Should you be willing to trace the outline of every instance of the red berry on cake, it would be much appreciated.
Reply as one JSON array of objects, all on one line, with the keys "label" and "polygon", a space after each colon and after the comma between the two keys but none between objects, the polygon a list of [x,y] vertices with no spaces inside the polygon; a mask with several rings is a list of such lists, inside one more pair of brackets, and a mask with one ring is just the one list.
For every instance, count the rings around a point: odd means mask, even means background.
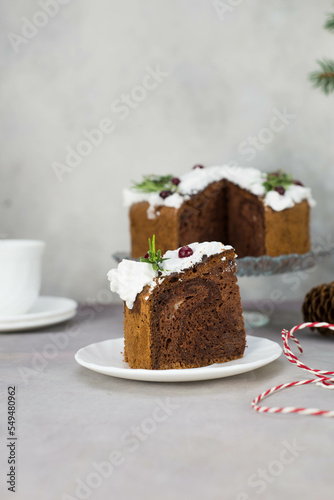
[{"label": "red berry on cake", "polygon": [[200,164],[197,164],[193,166],[193,169],[203,169],[204,167],[204,166]]},{"label": "red berry on cake", "polygon": [[175,185],[176,186],[178,186],[180,183],[181,182],[179,178],[175,177],[171,179],[171,183]]},{"label": "red berry on cake", "polygon": [[178,257],[181,258],[189,257],[189,256],[193,255],[193,250],[188,246],[184,246],[180,248],[178,252]]},{"label": "red berry on cake", "polygon": [[304,184],[301,182],[297,180],[295,180],[294,183],[294,185],[296,185],[304,187]]},{"label": "red berry on cake", "polygon": [[279,193],[279,194],[283,196],[285,193],[285,188],[282,186],[277,186],[276,188],[275,186],[275,191]]},{"label": "red berry on cake", "polygon": [[166,190],[162,191],[159,194],[159,196],[163,199],[167,198],[168,197],[173,194],[172,191]]},{"label": "red berry on cake", "polygon": [[144,259],[148,259],[149,258],[149,254],[147,251],[144,257]]}]

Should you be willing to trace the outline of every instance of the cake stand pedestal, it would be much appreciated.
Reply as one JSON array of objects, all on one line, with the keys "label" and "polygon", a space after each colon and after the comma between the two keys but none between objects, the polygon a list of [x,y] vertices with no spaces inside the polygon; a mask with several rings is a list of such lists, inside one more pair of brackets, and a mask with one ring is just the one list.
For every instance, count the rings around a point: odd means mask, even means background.
[{"label": "cake stand pedestal", "polygon": [[245,325],[246,332],[253,328],[257,328],[262,327],[266,325],[270,322],[270,320],[269,316],[262,313],[258,311],[255,311],[243,310],[243,314]]},{"label": "cake stand pedestal", "polygon": [[[320,262],[327,258],[334,253],[334,245],[327,244],[323,246],[319,245],[306,254],[296,254],[282,255],[275,257],[271,257],[266,255],[258,257],[251,257],[237,258],[237,276],[242,277],[269,276],[287,273],[302,271],[315,267]],[[269,323],[270,317],[259,311],[246,311],[244,313],[244,317],[246,329],[254,328],[263,326]]]}]

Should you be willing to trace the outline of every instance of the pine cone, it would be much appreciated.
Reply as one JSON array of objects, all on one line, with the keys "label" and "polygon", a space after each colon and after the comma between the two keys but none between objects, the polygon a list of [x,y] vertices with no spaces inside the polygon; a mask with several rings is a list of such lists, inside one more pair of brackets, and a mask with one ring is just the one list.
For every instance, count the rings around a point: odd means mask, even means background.
[{"label": "pine cone", "polygon": [[[302,308],[303,316],[305,322],[325,322],[334,324],[334,282],[327,284],[323,284],[313,288],[306,294]],[[320,333],[327,336],[334,335],[334,331],[324,328],[318,328]],[[316,328],[312,328],[313,331]]]}]

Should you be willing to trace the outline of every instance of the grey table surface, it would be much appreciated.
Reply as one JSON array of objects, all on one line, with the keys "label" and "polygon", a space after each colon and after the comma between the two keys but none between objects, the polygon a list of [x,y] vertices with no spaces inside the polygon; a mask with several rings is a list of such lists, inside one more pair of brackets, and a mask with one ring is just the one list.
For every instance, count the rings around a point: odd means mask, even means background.
[{"label": "grey table surface", "polygon": [[[14,498],[18,500],[90,499],[95,500],[114,498],[123,500],[228,499],[238,500],[257,499],[333,499],[333,419],[292,415],[264,415],[254,412],[250,405],[253,398],[263,391],[280,383],[310,378],[307,373],[289,363],[283,355],[271,364],[251,372],[232,377],[206,381],[182,383],[151,383],[119,379],[95,373],[80,366],[74,360],[75,351],[89,344],[122,336],[122,309],[120,305],[103,306],[82,305],[75,320],[35,332],[1,334],[0,377],[1,390],[0,499]],[[276,393],[265,404],[276,406],[307,406],[334,409],[333,392],[314,386],[305,386]],[[16,493],[8,491],[6,482],[8,450],[6,437],[7,387],[16,385],[17,394]],[[328,338],[304,329],[298,336],[304,349],[303,360],[311,366],[329,370],[333,368],[334,338]],[[290,328],[301,321],[300,303],[277,305],[268,326],[252,330],[252,334],[281,342],[280,332],[282,328]]]}]

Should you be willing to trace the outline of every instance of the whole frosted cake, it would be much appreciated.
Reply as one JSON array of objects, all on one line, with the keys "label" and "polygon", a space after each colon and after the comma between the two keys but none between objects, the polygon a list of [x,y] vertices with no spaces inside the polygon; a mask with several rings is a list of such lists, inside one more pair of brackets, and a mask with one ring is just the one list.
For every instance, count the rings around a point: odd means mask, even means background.
[{"label": "whole frosted cake", "polygon": [[155,249],[154,242],[142,262],[123,260],[116,268],[108,272],[111,290],[118,293],[124,301],[124,317],[125,359],[132,368],[155,369],[192,368],[233,360],[243,356],[246,340],[239,289],[236,276],[235,253],[233,248],[218,242],[193,243],[173,251],[167,251],[163,257]]},{"label": "whole frosted cake", "polygon": [[145,176],[143,181],[124,191],[124,202],[129,208],[132,254],[133,259],[145,254],[148,238],[155,233],[162,252],[186,245],[193,241],[226,241],[233,246],[240,257],[267,255],[275,256],[283,254],[297,253],[302,254],[310,250],[310,235],[309,231],[310,207],[314,205],[310,189],[284,172],[265,173],[250,167],[246,168],[226,165],[205,168],[197,164],[191,171],[179,177],[167,176]]}]

